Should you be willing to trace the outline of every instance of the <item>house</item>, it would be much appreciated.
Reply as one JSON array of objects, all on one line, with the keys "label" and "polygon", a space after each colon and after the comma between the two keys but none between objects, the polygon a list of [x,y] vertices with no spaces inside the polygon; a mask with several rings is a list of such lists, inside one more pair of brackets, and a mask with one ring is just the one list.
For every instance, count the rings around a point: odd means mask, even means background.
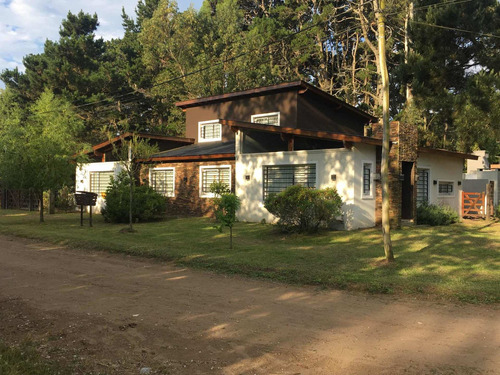
[{"label": "house", "polygon": [[[335,187],[344,200],[344,228],[349,229],[371,227],[381,222],[381,188],[380,183],[381,127],[372,116],[302,81],[293,82],[175,103],[186,112],[186,137],[195,140],[192,144],[160,152],[147,161],[152,187],[161,174],[162,185],[170,188],[164,193],[168,198],[170,212],[204,215],[210,211],[211,202],[210,183],[223,180],[240,198],[242,203],[237,217],[243,221],[259,222],[263,220],[271,223],[275,218],[264,208],[264,200],[269,194],[278,192],[293,184],[299,184],[313,188]],[[391,215],[394,225],[399,225],[401,219],[413,220],[418,202],[447,204],[458,212],[461,207],[461,183],[464,160],[478,158],[468,154],[418,147],[418,137],[415,127],[395,122],[391,124],[391,142],[390,163]]]},{"label": "house", "polygon": [[473,151],[474,155],[478,156],[478,160],[469,160],[467,163],[467,172],[463,174],[464,184],[464,188],[468,192],[483,192],[488,196],[488,185],[493,185],[493,190],[490,194],[493,196],[492,202],[495,207],[500,204],[500,164],[490,164],[488,160],[489,156],[487,152],[483,150]]},{"label": "house", "polygon": [[76,178],[75,191],[86,191],[98,194],[96,205],[94,212],[99,213],[104,206],[105,202],[105,192],[111,181],[111,177],[116,177],[124,167],[113,153],[113,147],[121,147],[122,140],[130,140],[134,134],[140,139],[146,139],[153,145],[157,145],[160,150],[166,150],[194,143],[193,139],[174,137],[143,133],[132,133],[128,132],[121,135],[96,145],[92,147],[92,151],[88,155],[93,162],[82,164],[77,167],[76,174]]}]

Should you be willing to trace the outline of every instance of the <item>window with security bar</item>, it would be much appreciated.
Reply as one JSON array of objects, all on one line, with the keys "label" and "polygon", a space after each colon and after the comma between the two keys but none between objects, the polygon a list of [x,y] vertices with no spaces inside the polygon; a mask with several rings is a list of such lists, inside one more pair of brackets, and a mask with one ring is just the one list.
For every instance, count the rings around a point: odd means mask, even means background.
[{"label": "window with security bar", "polygon": [[163,195],[169,197],[175,197],[175,172],[173,168],[170,169],[152,170],[150,172],[150,185],[154,190]]},{"label": "window with security bar", "polygon": [[226,184],[231,189],[231,171],[230,166],[224,166],[222,167],[200,167],[201,182],[200,191],[200,196],[204,197],[208,197],[213,196],[210,190],[211,184],[215,182],[222,182]]},{"label": "window with security bar", "polygon": [[282,165],[264,166],[264,178],[263,187],[264,199],[268,197],[270,194],[279,193],[283,191],[290,186],[295,185],[299,185],[311,188],[316,188],[316,164],[303,164],[301,165]]},{"label": "window with security bar", "polygon": [[222,131],[220,122],[215,121],[212,121],[208,122],[203,122],[199,123],[199,139],[201,142],[206,141],[216,141],[221,140],[221,131]]},{"label": "window with security bar", "polygon": [[372,164],[370,163],[364,163],[363,166],[363,196],[368,197],[372,196],[372,185],[371,176]]},{"label": "window with security bar", "polygon": [[98,171],[96,172],[90,172],[90,191],[94,193],[101,194],[105,193],[107,189],[111,182],[111,177],[115,176],[113,171]]},{"label": "window with security bar", "polygon": [[429,169],[418,169],[417,171],[418,177],[416,186],[417,200],[417,205],[425,204],[429,202]]},{"label": "window with security bar", "polygon": [[276,112],[272,113],[260,114],[252,115],[251,118],[251,122],[254,123],[278,126],[280,125],[280,114],[279,112]]},{"label": "window with security bar", "polygon": [[453,195],[453,182],[449,182],[441,181],[439,183],[438,189],[439,195],[448,196]]}]

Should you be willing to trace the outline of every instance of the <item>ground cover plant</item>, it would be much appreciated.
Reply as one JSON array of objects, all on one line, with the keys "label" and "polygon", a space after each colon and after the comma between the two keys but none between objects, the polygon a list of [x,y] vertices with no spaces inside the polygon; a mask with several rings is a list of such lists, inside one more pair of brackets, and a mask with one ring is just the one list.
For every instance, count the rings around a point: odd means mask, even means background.
[{"label": "ground cover plant", "polygon": [[270,279],[285,282],[381,293],[408,294],[418,296],[482,303],[500,302],[500,264],[499,260],[500,240],[500,221],[468,221],[443,227],[419,226],[394,230],[393,237],[396,262],[388,264],[384,261],[380,229],[376,228],[354,231],[324,231],[314,235],[294,234],[284,235],[273,226],[254,223],[235,223],[235,236],[238,246],[232,250],[228,249],[225,235],[213,230],[214,221],[206,218],[174,218],[159,222],[136,224],[137,233],[119,233],[122,225],[105,223],[101,216],[96,215],[93,228],[79,226],[79,214],[61,214],[51,215],[45,224],[36,225],[36,213],[2,210],[0,214],[0,233],[39,239],[86,249],[102,250],[174,261],[180,265]]}]

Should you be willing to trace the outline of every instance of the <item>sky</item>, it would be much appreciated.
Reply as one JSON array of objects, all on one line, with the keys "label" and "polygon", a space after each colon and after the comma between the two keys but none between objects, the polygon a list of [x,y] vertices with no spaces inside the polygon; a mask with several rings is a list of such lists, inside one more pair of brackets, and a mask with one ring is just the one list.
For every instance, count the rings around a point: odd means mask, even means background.
[{"label": "sky", "polygon": [[[0,70],[18,68],[23,72],[22,58],[28,54],[36,54],[42,52],[45,39],[58,40],[59,36],[58,32],[62,21],[66,16],[68,12],[77,13],[81,10],[87,13],[98,14],[100,25],[96,33],[98,37],[102,37],[106,40],[121,37],[123,33],[121,22],[121,10],[123,6],[127,14],[131,16],[135,15],[134,11],[138,0],[0,0]],[[186,9],[192,4],[196,9],[200,8],[202,0],[177,0],[180,12]],[[0,80],[0,88],[5,87]]]}]

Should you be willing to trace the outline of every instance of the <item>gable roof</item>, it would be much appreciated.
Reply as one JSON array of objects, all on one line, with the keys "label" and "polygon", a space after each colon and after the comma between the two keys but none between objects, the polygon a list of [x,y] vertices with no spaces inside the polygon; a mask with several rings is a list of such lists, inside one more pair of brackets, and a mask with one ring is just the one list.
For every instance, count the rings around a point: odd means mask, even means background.
[{"label": "gable roof", "polygon": [[312,85],[300,80],[269,86],[256,88],[230,93],[182,101],[175,104],[178,107],[183,109],[221,102],[234,100],[239,98],[260,96],[285,91],[297,91],[301,94],[308,92],[310,92],[327,100],[340,107],[343,107],[371,121],[377,121],[377,118],[335,97]]},{"label": "gable roof", "polygon": [[464,153],[446,150],[444,149],[439,149],[427,147],[418,147],[418,152],[421,153],[429,153],[439,155],[455,157],[463,159],[467,159],[476,160],[478,159],[478,156],[476,155]]}]

